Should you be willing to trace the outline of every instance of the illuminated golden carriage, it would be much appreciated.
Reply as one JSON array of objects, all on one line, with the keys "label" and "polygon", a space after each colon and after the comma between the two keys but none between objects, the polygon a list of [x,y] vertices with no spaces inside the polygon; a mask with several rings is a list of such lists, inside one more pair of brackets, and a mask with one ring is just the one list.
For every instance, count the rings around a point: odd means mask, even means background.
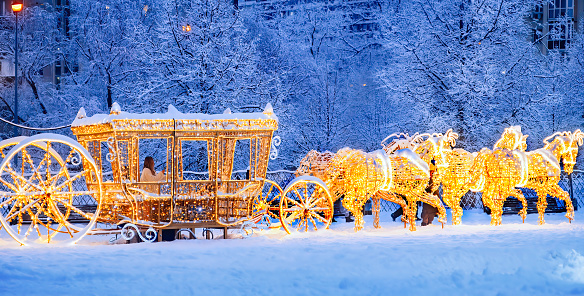
[{"label": "illuminated golden carriage", "polygon": [[[265,227],[282,225],[288,233],[294,227],[302,231],[327,227],[332,220],[333,204],[327,189],[320,181],[307,178],[297,178],[283,191],[277,183],[265,179],[269,158],[278,154],[272,144],[280,139],[272,137],[279,124],[270,105],[261,113],[243,113],[233,114],[228,110],[222,114],[213,115],[181,113],[171,106],[165,114],[134,114],[121,111],[115,103],[110,114],[97,114],[88,118],[82,108],[71,126],[77,142],[62,135],[44,134],[2,142],[0,147],[4,158],[0,167],[0,221],[9,234],[21,244],[28,244],[52,242],[67,243],[76,242],[86,234],[94,234],[120,232],[128,239],[136,233],[144,240],[153,241],[161,229],[185,229],[223,227],[240,227],[245,235],[260,224]],[[158,182],[140,181],[144,157],[152,155],[166,172],[162,180]],[[278,218],[280,224],[270,224]]]}]

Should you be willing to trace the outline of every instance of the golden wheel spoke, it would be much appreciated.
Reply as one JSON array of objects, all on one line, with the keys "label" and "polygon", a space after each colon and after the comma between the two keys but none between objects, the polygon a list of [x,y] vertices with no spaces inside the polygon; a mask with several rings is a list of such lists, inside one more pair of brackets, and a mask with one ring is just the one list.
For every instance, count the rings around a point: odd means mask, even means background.
[{"label": "golden wheel spoke", "polygon": [[27,210],[27,209],[31,207],[40,201],[42,199],[37,199],[36,201],[32,202],[21,208],[18,212],[14,213],[11,215],[6,217],[6,221],[10,221],[15,215],[22,214],[22,212]]},{"label": "golden wheel spoke", "polygon": [[53,176],[49,182],[51,184],[51,188],[52,187],[56,186],[56,184],[59,178],[63,176],[67,176],[67,171],[65,165],[63,165],[57,174]]},{"label": "golden wheel spoke", "polygon": [[311,216],[316,218],[322,222],[326,224],[328,223],[328,220],[316,213],[311,211],[310,214]]},{"label": "golden wheel spoke", "polygon": [[[320,196],[322,197],[314,198],[312,198],[310,203],[309,204],[308,208],[312,208],[316,206],[324,197]],[[313,196],[315,196],[314,193]]]},{"label": "golden wheel spoke", "polygon": [[294,188],[294,192],[296,193],[298,197],[300,202],[304,205],[305,203],[305,201],[303,197],[297,190],[297,188]]},{"label": "golden wheel spoke", "polygon": [[64,187],[65,186],[72,183],[74,181],[78,179],[84,175],[85,173],[89,172],[89,170],[85,170],[75,175],[66,181],[55,188],[55,191],[57,191]]},{"label": "golden wheel spoke", "polygon": [[289,222],[287,223],[290,223],[295,220],[299,218],[297,218],[299,212],[297,211],[289,211],[293,213],[292,214],[284,219],[287,221]]},{"label": "golden wheel spoke", "polygon": [[295,205],[300,208],[303,208],[303,205],[302,205],[293,199],[292,199],[288,197],[283,197],[288,201],[289,201]]},{"label": "golden wheel spoke", "polygon": [[82,216],[87,219],[91,219],[90,214],[83,211],[79,209],[73,205],[69,202],[65,202],[61,200],[56,198],[55,200],[72,210],[78,214]]},{"label": "golden wheel spoke", "polygon": [[17,196],[14,196],[8,199],[9,200],[4,201],[1,203],[0,204],[0,208],[4,207],[6,205],[10,202],[17,198]]},{"label": "golden wheel spoke", "polygon": [[[72,239],[73,235],[70,228],[69,229],[69,224],[67,221],[67,217],[66,217],[62,214],[58,208],[58,206],[53,202],[50,203],[52,210],[52,212],[58,216],[56,220],[58,223],[66,228],[67,232],[70,236]],[[54,231],[59,232],[59,229],[55,229]]]},{"label": "golden wheel spoke", "polygon": [[13,184],[9,183],[0,177],[0,182],[6,186],[10,189],[14,191],[12,192],[17,192],[19,191]]},{"label": "golden wheel spoke", "polygon": [[[26,149],[23,152],[23,159],[25,155],[27,157],[27,161],[33,171],[30,178],[29,179],[29,184],[33,179],[33,177],[37,176],[38,181],[41,183],[45,183],[45,181],[43,181],[42,177],[39,172],[40,167],[41,167],[47,158],[48,153],[45,153],[45,155],[37,167],[34,166],[34,162],[33,161],[28,153],[25,153]],[[24,172],[25,171],[21,172],[24,173]],[[48,164],[47,167],[48,169]]]},{"label": "golden wheel spoke", "polygon": [[60,192],[52,192],[51,195],[62,196],[74,196],[89,195],[93,195],[97,193],[96,191],[62,191]]},{"label": "golden wheel spoke", "polygon": [[309,217],[311,222],[313,225],[315,231],[319,229],[318,228],[315,221],[312,216],[311,214]]},{"label": "golden wheel spoke", "polygon": [[40,187],[35,184],[31,183],[26,179],[22,176],[20,175],[10,168],[7,167],[7,171],[14,177],[15,177],[23,182],[23,184],[26,184],[32,187],[34,187],[38,190],[43,191],[43,188]]},{"label": "golden wheel spoke", "polygon": [[302,210],[302,207],[293,207],[289,208],[283,209],[283,212],[296,212]]},{"label": "golden wheel spoke", "polygon": [[306,221],[305,218],[300,218],[300,222],[297,224],[296,229],[298,231],[300,230],[303,224],[305,224]]}]

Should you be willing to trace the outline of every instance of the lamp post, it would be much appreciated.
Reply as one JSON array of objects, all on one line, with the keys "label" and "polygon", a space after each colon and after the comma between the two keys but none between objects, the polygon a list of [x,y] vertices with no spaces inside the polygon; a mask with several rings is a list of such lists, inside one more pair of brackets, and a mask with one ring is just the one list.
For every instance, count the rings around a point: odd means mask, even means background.
[{"label": "lamp post", "polygon": [[[15,59],[15,87],[14,110],[14,121],[17,125],[19,123],[18,110],[18,13],[22,10],[23,6],[23,0],[13,0],[12,5],[12,9],[15,14]],[[17,128],[15,125],[14,130],[14,136],[17,136]]]}]

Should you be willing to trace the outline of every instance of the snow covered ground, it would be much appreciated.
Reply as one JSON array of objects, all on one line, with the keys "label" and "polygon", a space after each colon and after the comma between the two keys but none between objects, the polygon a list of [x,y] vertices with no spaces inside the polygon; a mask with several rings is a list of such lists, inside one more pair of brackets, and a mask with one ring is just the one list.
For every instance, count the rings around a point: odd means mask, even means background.
[{"label": "snow covered ground", "polygon": [[265,231],[246,239],[185,240],[159,243],[109,244],[109,236],[87,236],[75,246],[35,248],[17,246],[4,231],[0,232],[0,295],[302,295],[443,295],[584,295],[584,218],[576,212],[576,220],[570,225],[562,214],[546,214],[547,225],[537,226],[537,215],[529,215],[524,225],[518,216],[503,216],[503,226],[489,227],[489,216],[477,210],[465,212],[462,226],[455,227],[448,225],[443,229],[438,226],[420,227],[416,233],[403,229],[403,224],[391,221],[388,213],[382,213],[382,229],[372,229],[372,216],[366,216],[366,229],[357,233],[352,232],[352,223],[333,223],[331,229],[315,233],[286,235],[282,230]]}]

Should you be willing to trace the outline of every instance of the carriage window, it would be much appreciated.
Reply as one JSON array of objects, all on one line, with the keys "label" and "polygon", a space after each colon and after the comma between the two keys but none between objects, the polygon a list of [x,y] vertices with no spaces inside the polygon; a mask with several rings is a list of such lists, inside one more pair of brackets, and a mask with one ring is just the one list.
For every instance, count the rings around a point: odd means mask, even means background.
[{"label": "carriage window", "polygon": [[140,176],[144,167],[144,162],[145,158],[149,156],[153,158],[154,162],[155,170],[157,173],[163,170],[167,170],[168,165],[167,164],[168,159],[167,156],[167,138],[143,138],[138,141],[139,151],[139,170],[138,175]]},{"label": "carriage window", "polygon": [[233,180],[242,180],[246,179],[249,180],[253,176],[253,172],[250,168],[250,139],[238,139],[236,142],[234,151],[233,168],[231,178]]},{"label": "carriage window", "polygon": [[181,140],[182,162],[182,166],[181,168],[183,180],[209,180],[208,156],[207,149],[207,140]]}]

